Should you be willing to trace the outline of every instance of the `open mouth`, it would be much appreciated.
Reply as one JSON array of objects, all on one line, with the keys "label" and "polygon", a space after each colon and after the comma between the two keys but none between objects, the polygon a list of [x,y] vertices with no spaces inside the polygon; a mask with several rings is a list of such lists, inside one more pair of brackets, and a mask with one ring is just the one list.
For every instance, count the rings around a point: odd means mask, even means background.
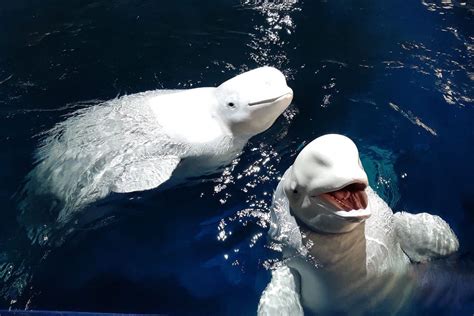
[{"label": "open mouth", "polygon": [[363,183],[352,183],[338,190],[322,194],[320,197],[330,203],[341,211],[349,212],[355,210],[366,209],[368,204],[368,197],[365,191],[367,185]]},{"label": "open mouth", "polygon": [[247,105],[252,106],[264,104],[271,103],[278,101],[283,98],[289,95],[292,95],[291,91],[280,96],[273,98],[263,100],[254,102],[251,102]]}]

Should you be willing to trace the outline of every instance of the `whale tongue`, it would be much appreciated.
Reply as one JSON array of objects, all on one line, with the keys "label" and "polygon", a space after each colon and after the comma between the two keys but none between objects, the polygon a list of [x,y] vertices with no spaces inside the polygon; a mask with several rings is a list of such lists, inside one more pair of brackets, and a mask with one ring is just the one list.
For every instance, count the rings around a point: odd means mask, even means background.
[{"label": "whale tongue", "polygon": [[368,204],[368,198],[365,192],[365,184],[358,183],[354,183],[347,186],[339,190],[323,194],[326,198],[341,209],[347,211],[362,209],[366,208]]}]

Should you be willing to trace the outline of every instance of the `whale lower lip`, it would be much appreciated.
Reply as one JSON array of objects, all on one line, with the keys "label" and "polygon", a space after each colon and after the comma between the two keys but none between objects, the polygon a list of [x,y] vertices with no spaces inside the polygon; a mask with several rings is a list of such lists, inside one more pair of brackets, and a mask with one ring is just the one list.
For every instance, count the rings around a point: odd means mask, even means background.
[{"label": "whale lower lip", "polygon": [[251,102],[247,105],[251,106],[263,104],[270,103],[272,103],[288,95],[293,95],[291,94],[293,93],[289,92],[287,93],[286,93],[277,97],[263,100],[254,102]]},{"label": "whale lower lip", "polygon": [[346,220],[354,222],[359,222],[366,219],[370,217],[371,213],[368,209],[364,209],[360,210],[344,211],[338,211],[334,214]]}]

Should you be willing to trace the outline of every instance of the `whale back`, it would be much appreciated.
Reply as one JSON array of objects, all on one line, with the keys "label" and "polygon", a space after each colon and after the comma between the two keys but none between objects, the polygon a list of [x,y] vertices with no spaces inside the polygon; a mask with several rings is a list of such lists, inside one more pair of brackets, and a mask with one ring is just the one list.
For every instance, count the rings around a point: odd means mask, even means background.
[{"label": "whale back", "polygon": [[214,142],[226,135],[230,136],[230,132],[217,113],[218,101],[216,95],[216,88],[211,87],[180,90],[175,93],[161,93],[155,95],[147,101],[158,123],[169,136],[182,142],[203,144]]},{"label": "whale back", "polygon": [[[66,223],[74,213],[86,205],[104,197],[110,193],[113,184],[127,163],[151,156],[158,156],[163,152],[181,154],[189,149],[184,145],[173,141],[157,127],[156,121],[145,101],[155,92],[147,92],[122,97],[91,106],[77,111],[45,133],[39,147],[35,153],[35,168],[28,174],[23,191],[23,197],[19,204],[20,212],[20,220],[26,227],[34,227],[37,219],[47,213],[50,218],[47,222]],[[39,236],[29,236],[35,239]]]}]

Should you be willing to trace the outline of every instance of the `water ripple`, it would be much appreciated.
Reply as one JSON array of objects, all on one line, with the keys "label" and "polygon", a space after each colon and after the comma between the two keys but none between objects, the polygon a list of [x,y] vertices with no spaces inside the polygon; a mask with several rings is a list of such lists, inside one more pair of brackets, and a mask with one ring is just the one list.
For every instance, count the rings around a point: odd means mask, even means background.
[{"label": "water ripple", "polygon": [[436,131],[432,128],[422,122],[420,118],[416,116],[410,111],[405,112],[405,111],[400,108],[401,107],[391,102],[389,102],[390,107],[396,111],[400,113],[411,122],[416,125],[421,127],[428,132],[434,136],[438,135]]},{"label": "water ripple", "polygon": [[251,49],[249,58],[259,65],[266,65],[271,64],[282,70],[287,76],[294,75],[294,68],[290,69],[286,51],[289,49],[290,41],[290,35],[294,32],[296,27],[292,15],[296,12],[302,11],[298,4],[299,0],[276,1],[260,0],[241,0],[242,8],[257,11],[265,20],[264,24],[256,23],[253,28],[255,32],[251,35],[251,41],[247,46]]}]

